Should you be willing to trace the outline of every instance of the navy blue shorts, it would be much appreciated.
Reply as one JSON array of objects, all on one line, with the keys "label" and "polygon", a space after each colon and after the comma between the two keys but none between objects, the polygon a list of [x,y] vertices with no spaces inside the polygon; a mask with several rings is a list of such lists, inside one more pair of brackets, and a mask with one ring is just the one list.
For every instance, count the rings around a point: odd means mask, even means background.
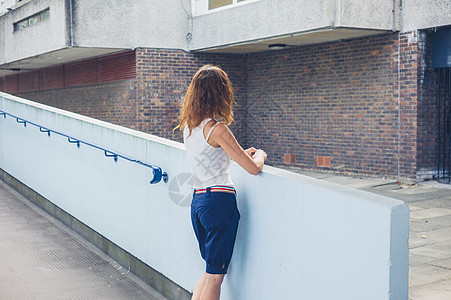
[{"label": "navy blue shorts", "polygon": [[194,193],[191,205],[191,214],[192,224],[198,241],[201,254],[206,263],[206,272],[210,274],[226,274],[232,255],[237,232],[240,215],[237,208],[236,197],[235,193],[216,191],[207,188],[205,192],[201,193]]}]

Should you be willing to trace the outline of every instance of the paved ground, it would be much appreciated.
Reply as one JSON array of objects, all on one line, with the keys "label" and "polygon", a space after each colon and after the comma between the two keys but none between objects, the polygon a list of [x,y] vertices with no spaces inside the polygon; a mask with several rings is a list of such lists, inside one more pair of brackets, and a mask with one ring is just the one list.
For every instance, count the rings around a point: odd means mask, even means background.
[{"label": "paved ground", "polygon": [[[0,273],[0,299],[152,299],[164,299],[163,297],[118,265],[107,256],[61,224],[35,207],[20,195],[0,181],[0,263],[2,267]],[[346,177],[329,174],[301,171],[305,175],[406,201],[411,213],[409,246],[410,246],[409,295],[410,300],[451,300],[451,185],[426,182],[416,186],[398,185],[391,180]]]},{"label": "paved ground", "polygon": [[399,185],[394,181],[379,179],[356,178],[309,172],[302,172],[303,174],[332,182],[349,186],[374,193],[402,200],[407,204],[410,210],[410,227],[409,246],[410,250],[409,273],[409,300],[451,300],[451,184],[440,184],[434,181],[426,182],[413,186]]},{"label": "paved ground", "polygon": [[0,180],[0,299],[13,300],[48,299],[148,299],[155,300],[166,299],[116,263],[97,248],[88,243],[75,233],[36,207]]}]

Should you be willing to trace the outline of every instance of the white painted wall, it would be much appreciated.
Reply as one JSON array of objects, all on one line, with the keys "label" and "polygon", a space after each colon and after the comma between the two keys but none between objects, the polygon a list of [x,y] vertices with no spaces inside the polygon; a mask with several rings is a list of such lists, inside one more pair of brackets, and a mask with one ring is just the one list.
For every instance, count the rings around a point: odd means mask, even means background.
[{"label": "white painted wall", "polygon": [[[234,164],[230,170],[238,191],[238,200],[241,218],[233,259],[223,287],[223,299],[344,299],[349,300],[356,299],[407,299],[408,283],[408,248],[409,214],[407,206],[403,202],[303,176],[267,166],[259,176],[250,176]],[[183,145],[178,143],[13,97],[0,92],[0,109],[25,119],[106,147],[161,167],[169,174],[169,182],[151,185],[147,182],[152,178],[151,169],[119,159],[117,163],[98,150],[81,145],[80,149],[63,138],[54,134],[49,137],[34,126],[25,127],[12,118],[0,116],[0,168],[4,170],[66,211],[186,289],[192,291],[204,267],[191,226],[189,209],[171,201],[170,192],[176,192],[177,177],[188,172],[188,165]],[[180,195],[190,195],[190,185],[182,185]]]}]

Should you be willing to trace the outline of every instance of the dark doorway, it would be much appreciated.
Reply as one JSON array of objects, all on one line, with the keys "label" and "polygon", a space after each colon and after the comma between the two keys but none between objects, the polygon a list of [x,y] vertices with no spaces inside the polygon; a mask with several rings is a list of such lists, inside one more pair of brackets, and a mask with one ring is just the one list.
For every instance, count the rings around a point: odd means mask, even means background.
[{"label": "dark doorway", "polygon": [[438,97],[438,159],[437,181],[445,183],[451,183],[451,109],[451,67],[436,68],[438,83],[438,89],[437,93]]}]

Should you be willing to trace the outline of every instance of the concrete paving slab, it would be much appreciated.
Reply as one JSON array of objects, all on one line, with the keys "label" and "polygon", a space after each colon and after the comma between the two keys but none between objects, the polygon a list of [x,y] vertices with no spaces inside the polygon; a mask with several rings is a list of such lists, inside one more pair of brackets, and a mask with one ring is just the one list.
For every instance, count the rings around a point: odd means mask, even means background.
[{"label": "concrete paving slab", "polygon": [[410,217],[413,219],[417,219],[421,220],[426,219],[451,215],[451,209],[439,208],[427,208],[425,209],[413,211],[410,212]]},{"label": "concrete paving slab", "polygon": [[438,242],[436,241],[435,241],[432,239],[428,238],[428,236],[423,234],[424,233],[416,232],[415,232],[411,230],[409,233],[409,249],[411,249],[428,245],[435,244]]},{"label": "concrete paving slab", "polygon": [[145,299],[162,300],[166,299],[135,276],[120,266],[102,252],[65,226],[42,211],[0,180],[0,254],[0,263],[2,267],[0,274],[0,299],[11,299]]},{"label": "concrete paving slab", "polygon": [[448,259],[437,260],[433,260],[435,261],[430,262],[430,266],[431,265],[444,268],[451,270],[451,258],[446,258]]},{"label": "concrete paving slab", "polygon": [[433,187],[429,186],[422,187],[414,185],[412,186],[406,186],[398,185],[398,188],[396,189],[392,189],[392,192],[397,193],[401,193],[404,195],[423,195],[427,193],[436,192],[436,191]]},{"label": "concrete paving slab", "polygon": [[443,190],[449,190],[451,193],[451,184],[447,184],[436,182],[438,181],[434,181],[430,180],[432,181],[425,181],[418,184],[421,187],[430,187],[437,188]]},{"label": "concrete paving slab", "polygon": [[402,200],[408,204],[415,203],[415,206],[421,206],[416,203],[417,202],[430,200],[434,200],[442,198],[450,198],[451,194],[451,189],[446,189],[427,187],[419,186],[406,188],[396,184],[390,184],[374,187],[365,188],[364,190],[374,193]]},{"label": "concrete paving slab", "polygon": [[446,208],[451,209],[451,197],[443,197],[439,198],[426,200],[417,201],[409,203],[409,205],[413,205],[424,208],[432,208],[430,207],[439,208]]},{"label": "concrete paving slab", "polygon": [[443,246],[439,244],[430,244],[432,245],[427,245],[420,247],[410,249],[410,253],[414,255],[421,255],[430,257],[436,259],[444,259],[451,258],[451,252],[448,246]]},{"label": "concrete paving slab", "polygon": [[451,217],[449,216],[442,216],[444,217],[440,217],[418,220],[420,219],[411,219],[410,225],[411,230],[416,231],[428,231],[435,230],[446,227],[451,227]]},{"label": "concrete paving slab", "polygon": [[451,274],[450,270],[445,268],[434,266],[427,264],[412,266],[409,269],[409,287],[421,286],[439,282],[447,280],[451,280]]},{"label": "concrete paving slab", "polygon": [[324,180],[329,182],[348,186],[354,188],[359,189],[368,188],[380,185],[386,185],[387,181],[380,179],[368,179],[358,178],[339,176],[329,176],[331,177],[327,177],[321,178]]},{"label": "concrete paving slab", "polygon": [[391,190],[390,192],[389,190],[387,195],[404,201],[407,203],[413,203],[421,201],[431,200],[436,199],[449,197],[449,192],[447,189],[446,192],[440,191],[432,191],[424,193],[409,194],[399,190]]},{"label": "concrete paving slab", "polygon": [[451,241],[451,227],[444,227],[438,229],[421,233],[421,235],[423,235],[427,238],[424,238],[434,243],[439,243],[442,245],[449,245]]},{"label": "concrete paving slab", "polygon": [[409,207],[409,211],[412,212],[414,211],[426,209],[426,207],[415,206],[411,204],[409,204],[408,207]]},{"label": "concrete paving slab", "polygon": [[435,283],[426,285],[411,287],[409,290],[409,300],[447,300],[451,299],[451,280],[445,280]]},{"label": "concrete paving slab", "polygon": [[436,259],[427,255],[423,256],[424,255],[419,255],[410,253],[409,256],[409,268],[411,268],[414,266],[423,265],[428,264],[432,262]]}]

